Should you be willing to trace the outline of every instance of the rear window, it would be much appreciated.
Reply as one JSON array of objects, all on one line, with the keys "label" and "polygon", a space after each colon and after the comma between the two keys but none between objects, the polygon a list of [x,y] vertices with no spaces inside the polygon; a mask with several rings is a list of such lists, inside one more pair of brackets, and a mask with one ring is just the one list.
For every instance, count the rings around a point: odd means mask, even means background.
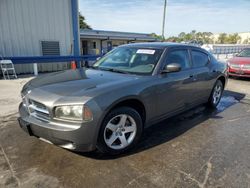
[{"label": "rear window", "polygon": [[197,68],[195,67],[202,67],[206,66],[209,61],[208,55],[205,53],[198,51],[196,51],[192,50],[191,53],[192,55],[193,67]]}]

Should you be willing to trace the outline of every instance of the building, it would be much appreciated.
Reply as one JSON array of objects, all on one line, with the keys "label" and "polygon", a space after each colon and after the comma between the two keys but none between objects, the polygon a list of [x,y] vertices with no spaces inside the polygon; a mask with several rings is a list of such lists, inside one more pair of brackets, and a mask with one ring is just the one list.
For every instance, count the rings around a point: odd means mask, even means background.
[{"label": "building", "polygon": [[[75,57],[81,55],[99,55],[104,53],[119,45],[134,42],[140,42],[155,41],[155,39],[148,34],[122,32],[91,30],[83,30],[79,31],[78,4],[78,0],[0,0],[0,56],[14,59],[22,57],[23,59],[32,58],[32,64],[15,64],[16,73],[32,73],[38,68],[38,72],[47,72],[67,69],[71,66],[69,62],[50,63],[40,63],[44,56],[62,57],[63,56],[71,56]],[[38,63],[36,65],[36,59]]]},{"label": "building", "polygon": [[94,30],[82,29],[84,30],[80,30],[80,38],[81,54],[84,55],[98,55],[107,53],[107,52],[116,47],[120,45],[137,42],[152,42],[158,40],[149,34],[136,33],[122,32],[112,31]]},{"label": "building", "polygon": [[243,33],[239,33],[239,35],[241,38],[241,43],[246,43],[250,44],[250,32],[241,32]]},{"label": "building", "polygon": [[[0,0],[0,55],[6,57],[17,57],[22,56],[26,57],[33,56],[44,56],[51,55],[58,56],[77,55],[77,49],[79,52],[79,39],[78,16],[78,0]],[[67,67],[67,63],[55,63],[53,64],[38,64],[39,71],[52,71],[66,69]],[[33,64],[23,64],[21,65],[15,65],[17,73],[29,73],[33,72]]]}]

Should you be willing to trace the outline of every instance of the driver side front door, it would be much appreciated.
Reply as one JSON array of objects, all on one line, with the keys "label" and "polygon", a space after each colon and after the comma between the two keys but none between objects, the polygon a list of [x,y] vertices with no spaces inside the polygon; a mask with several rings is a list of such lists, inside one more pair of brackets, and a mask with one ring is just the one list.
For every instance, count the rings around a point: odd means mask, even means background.
[{"label": "driver side front door", "polygon": [[193,98],[193,81],[194,81],[190,55],[188,49],[174,49],[169,51],[163,66],[164,67],[169,64],[176,63],[181,64],[181,71],[177,72],[164,73],[159,76],[159,83],[157,89],[157,94],[158,98],[157,103],[157,110],[160,117],[170,116],[178,112],[183,110],[192,102]]}]

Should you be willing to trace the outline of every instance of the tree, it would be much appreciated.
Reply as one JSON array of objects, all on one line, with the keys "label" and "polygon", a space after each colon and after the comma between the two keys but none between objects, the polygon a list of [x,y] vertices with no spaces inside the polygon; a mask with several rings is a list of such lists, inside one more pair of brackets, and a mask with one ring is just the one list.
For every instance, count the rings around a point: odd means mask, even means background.
[{"label": "tree", "polygon": [[227,43],[232,44],[237,44],[240,39],[241,41],[241,37],[237,34],[239,33],[236,33],[228,35],[227,42]]},{"label": "tree", "polygon": [[183,41],[187,41],[194,40],[195,39],[193,33],[188,33],[184,36]]},{"label": "tree", "polygon": [[180,38],[178,37],[172,36],[168,38],[164,41],[171,42],[182,42]]},{"label": "tree", "polygon": [[218,38],[217,43],[221,44],[225,44],[227,40],[227,34],[225,33],[221,33]]},{"label": "tree", "polygon": [[241,39],[241,38],[238,34],[238,33],[231,34],[227,35],[226,33],[221,33],[218,38],[217,43],[220,44],[237,44]]},{"label": "tree", "polygon": [[155,38],[161,41],[163,41],[163,37],[160,35],[155,34],[157,33],[151,33],[150,35]]},{"label": "tree", "polygon": [[[241,38],[238,33],[231,34],[221,33],[216,41],[214,40],[213,33],[211,32],[197,32],[196,30],[192,30],[192,31],[188,33],[182,32],[177,36],[179,37],[173,36],[169,37],[166,41],[185,42],[193,42],[201,44],[211,44],[215,43],[220,44],[236,44],[240,42],[241,40]],[[245,44],[250,43],[250,39],[244,41]]]},{"label": "tree", "polygon": [[192,35],[192,39],[194,39],[195,41],[196,37],[196,33],[197,35],[196,30],[192,30],[190,34]]},{"label": "tree", "polygon": [[198,32],[195,30],[190,31],[192,32],[187,33],[183,32],[179,33],[178,37],[174,36],[168,38],[167,41],[185,42],[190,42],[190,41],[199,43],[200,44],[211,44],[213,43],[213,39],[212,37],[213,33],[209,32]]},{"label": "tree", "polygon": [[85,18],[79,11],[79,23],[80,29],[93,29],[86,23]]},{"label": "tree", "polygon": [[213,41],[211,37],[213,34],[214,33],[208,32],[202,32],[201,34],[201,38],[198,38],[198,40],[203,42],[205,44],[209,44],[213,43]]},{"label": "tree", "polygon": [[185,37],[186,33],[185,32],[181,32],[178,36],[178,37],[183,39]]}]

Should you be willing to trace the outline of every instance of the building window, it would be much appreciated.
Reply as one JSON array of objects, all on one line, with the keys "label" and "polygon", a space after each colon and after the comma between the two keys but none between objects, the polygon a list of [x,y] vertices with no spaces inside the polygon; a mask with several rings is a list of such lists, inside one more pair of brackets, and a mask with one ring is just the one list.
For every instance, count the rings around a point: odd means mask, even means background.
[{"label": "building window", "polygon": [[93,49],[96,49],[96,42],[93,42]]},{"label": "building window", "polygon": [[42,55],[45,56],[59,56],[60,54],[60,46],[59,41],[41,41]]}]

